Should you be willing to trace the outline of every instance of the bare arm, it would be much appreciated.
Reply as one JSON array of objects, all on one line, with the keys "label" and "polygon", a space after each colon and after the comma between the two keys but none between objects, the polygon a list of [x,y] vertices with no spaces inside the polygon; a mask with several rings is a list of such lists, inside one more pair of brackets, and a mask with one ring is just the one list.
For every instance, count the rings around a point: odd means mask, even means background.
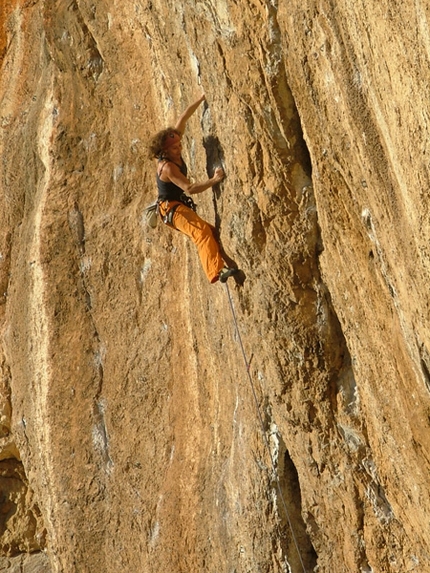
[{"label": "bare arm", "polygon": [[208,189],[221,181],[224,177],[224,172],[222,168],[217,168],[214,173],[213,177],[203,182],[195,183],[191,183],[181,172],[176,164],[170,162],[166,164],[163,173],[163,181],[165,177],[179,187],[186,193],[191,195],[200,193]]},{"label": "bare arm", "polygon": [[203,93],[202,96],[197,100],[189,106],[186,109],[182,114],[177,121],[175,125],[175,129],[176,129],[182,134],[183,134],[188,120],[193,114],[197,109],[201,103],[205,100],[205,96]]}]

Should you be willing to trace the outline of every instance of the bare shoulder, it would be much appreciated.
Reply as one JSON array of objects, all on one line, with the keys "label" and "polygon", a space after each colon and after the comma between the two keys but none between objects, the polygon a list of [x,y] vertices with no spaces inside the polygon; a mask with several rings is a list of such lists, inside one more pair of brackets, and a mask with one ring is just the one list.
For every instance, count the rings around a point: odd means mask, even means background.
[{"label": "bare shoulder", "polygon": [[165,166],[163,170],[163,172],[165,172],[168,174],[175,174],[180,173],[180,169],[178,165],[171,161],[167,161]]},{"label": "bare shoulder", "polygon": [[181,175],[180,168],[173,161],[167,161],[163,163],[158,167],[158,174],[161,180],[167,181],[171,180],[172,177],[176,177]]}]

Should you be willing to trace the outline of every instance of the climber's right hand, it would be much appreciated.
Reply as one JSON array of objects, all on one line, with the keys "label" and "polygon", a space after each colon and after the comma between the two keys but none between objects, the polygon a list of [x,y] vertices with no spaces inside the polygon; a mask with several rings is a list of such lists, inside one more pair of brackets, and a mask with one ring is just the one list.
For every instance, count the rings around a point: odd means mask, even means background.
[{"label": "climber's right hand", "polygon": [[217,183],[221,181],[225,176],[224,170],[220,167],[215,169],[214,175],[212,179],[213,179],[214,183]]}]

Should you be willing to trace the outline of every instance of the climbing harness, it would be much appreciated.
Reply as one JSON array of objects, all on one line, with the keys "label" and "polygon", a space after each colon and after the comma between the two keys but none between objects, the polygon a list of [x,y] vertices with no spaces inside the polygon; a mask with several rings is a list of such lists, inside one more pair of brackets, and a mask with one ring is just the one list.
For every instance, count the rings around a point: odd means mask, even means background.
[{"label": "climbing harness", "polygon": [[173,217],[176,210],[179,205],[178,203],[168,210],[164,216],[162,216],[163,223],[174,228],[173,221]]},{"label": "climbing harness", "polygon": [[[197,206],[192,198],[183,193],[178,199],[179,203],[177,203],[170,208],[166,208],[168,209],[164,216],[162,216],[163,223],[174,228],[173,221],[174,214],[177,208],[182,204],[188,207],[196,213]],[[167,205],[169,202],[167,200]]]},{"label": "climbing harness", "polygon": [[253,356],[248,360],[244,347],[238,325],[238,323],[229,287],[227,283],[225,283],[227,293],[232,316],[239,344],[245,365],[249,382],[251,387],[252,392],[255,403],[264,443],[270,458],[272,472],[275,477],[278,491],[290,530],[295,548],[302,568],[304,573],[307,573],[298,545],[298,543],[282,491],[278,474],[276,470],[276,465],[271,450],[267,435],[265,431],[263,418],[259,404],[255,388],[250,371],[250,366]]},{"label": "climbing harness", "polygon": [[196,204],[191,197],[188,196],[184,193],[183,192],[179,198],[179,201],[191,209],[192,209],[195,213],[197,209],[197,205]]}]

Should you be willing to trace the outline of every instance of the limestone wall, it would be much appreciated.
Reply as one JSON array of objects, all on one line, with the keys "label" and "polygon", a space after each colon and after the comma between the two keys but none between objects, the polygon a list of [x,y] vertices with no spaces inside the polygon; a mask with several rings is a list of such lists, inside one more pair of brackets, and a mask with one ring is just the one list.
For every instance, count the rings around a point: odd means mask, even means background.
[{"label": "limestone wall", "polygon": [[[422,0],[349,2],[345,0],[213,1],[3,0],[0,10],[0,221],[0,305],[1,325],[0,448],[0,571],[35,573],[202,572],[215,573],[280,572],[357,573],[430,572],[429,523],[429,436],[430,414],[428,129],[429,71],[428,9]],[[217,226],[226,255],[243,270],[237,281],[230,279],[229,287],[248,364],[244,362],[225,287],[206,283],[194,246],[183,236],[160,225],[154,232],[143,225],[143,208],[155,198],[154,168],[146,153],[150,135],[169,124],[204,90],[207,99],[190,120],[184,139],[184,157],[194,180],[202,180],[220,164],[226,169],[226,181],[196,198],[199,214]],[[265,433],[263,437],[247,370],[253,382]],[[282,496],[273,475],[266,442],[270,447]]]}]

